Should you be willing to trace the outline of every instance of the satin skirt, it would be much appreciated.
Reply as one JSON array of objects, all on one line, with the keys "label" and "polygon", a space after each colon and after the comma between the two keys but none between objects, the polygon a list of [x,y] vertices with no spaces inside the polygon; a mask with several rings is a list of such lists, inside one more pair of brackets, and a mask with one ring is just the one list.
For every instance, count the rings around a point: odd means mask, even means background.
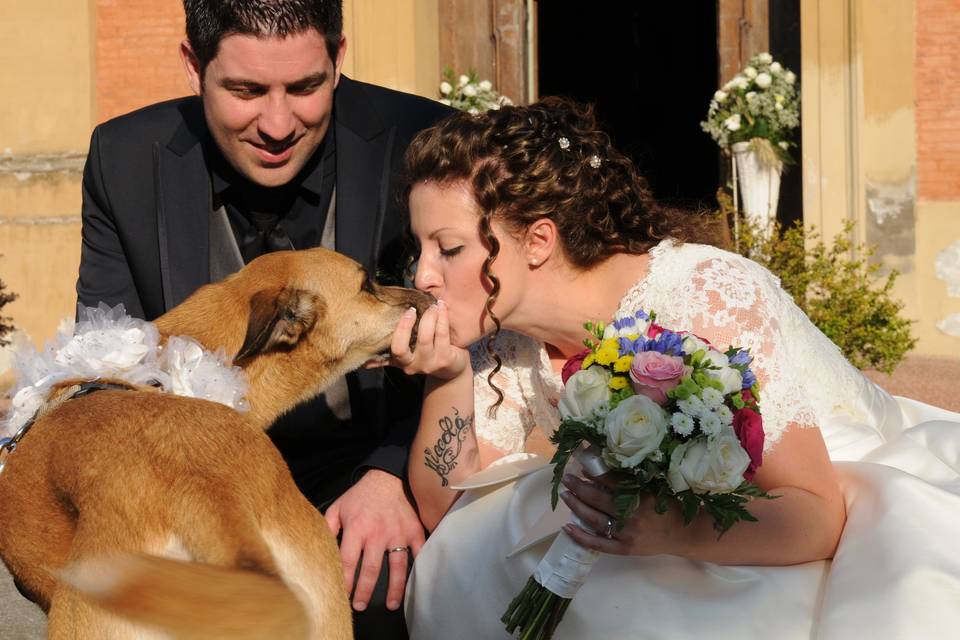
[{"label": "satin skirt", "polygon": [[[554,638],[583,639],[768,638],[888,639],[960,637],[960,415],[907,399],[894,398],[874,386],[857,399],[857,406],[827,419],[821,427],[845,496],[848,517],[834,560],[782,567],[723,566],[671,556],[629,557],[602,555],[568,610]],[[407,588],[406,617],[413,640],[508,638],[499,619],[514,596],[523,587],[551,543],[551,536],[508,558],[542,522],[549,507],[549,466],[512,481],[465,492],[427,541],[415,563]]]}]

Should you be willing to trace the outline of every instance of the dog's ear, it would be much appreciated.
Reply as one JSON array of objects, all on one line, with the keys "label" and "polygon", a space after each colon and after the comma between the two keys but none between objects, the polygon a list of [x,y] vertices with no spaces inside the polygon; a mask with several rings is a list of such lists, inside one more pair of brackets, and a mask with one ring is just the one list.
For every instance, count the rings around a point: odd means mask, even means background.
[{"label": "dog's ear", "polygon": [[234,359],[234,362],[280,347],[292,347],[302,338],[325,313],[323,301],[314,294],[298,289],[276,287],[259,291],[250,299],[250,314],[245,341]]}]

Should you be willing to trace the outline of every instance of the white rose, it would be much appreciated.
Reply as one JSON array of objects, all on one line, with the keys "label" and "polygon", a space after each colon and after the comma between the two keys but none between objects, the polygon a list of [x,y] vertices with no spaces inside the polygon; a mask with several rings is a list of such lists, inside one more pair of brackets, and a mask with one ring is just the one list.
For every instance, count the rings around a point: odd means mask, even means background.
[{"label": "white rose", "polygon": [[772,77],[767,73],[761,73],[756,77],[755,82],[760,88],[765,89],[770,86],[772,81]]},{"label": "white rose", "polygon": [[715,91],[714,98],[715,102],[723,102],[729,96],[726,92],[722,90]]},{"label": "white rose", "polygon": [[726,355],[712,349],[707,352],[705,359],[717,368],[711,369],[706,369],[705,372],[710,378],[717,380],[723,385],[723,396],[742,390],[742,375],[740,371],[729,366],[729,360]]},{"label": "white rose", "polygon": [[755,93],[757,92],[749,92],[745,94],[745,97],[748,102],[751,102],[756,99],[757,94]]},{"label": "white rose", "polygon": [[561,417],[584,421],[590,417],[599,407],[607,403],[609,399],[609,393],[608,384],[612,375],[607,369],[599,366],[592,366],[575,373],[568,379],[558,406]]},{"label": "white rose", "polygon": [[791,85],[795,83],[796,79],[796,75],[793,72],[789,71],[785,74],[784,78],[787,83]]},{"label": "white rose", "polygon": [[667,478],[672,489],[677,492],[689,489],[698,494],[709,493],[728,493],[736,489],[743,481],[743,474],[750,462],[749,456],[743,448],[732,429],[724,429],[719,436],[712,438],[699,438],[680,445],[672,452]]},{"label": "white rose", "polygon": [[779,62],[772,62],[774,63],[770,64],[770,69],[771,73],[777,74],[781,72],[783,69]]},{"label": "white rose", "polygon": [[703,340],[692,334],[686,334],[683,339],[682,344],[682,348],[685,354],[691,355],[701,350],[709,350],[709,345]]},{"label": "white rose", "polygon": [[606,416],[605,427],[607,438],[604,456],[608,463],[625,468],[636,466],[647,456],[658,449],[667,432],[669,418],[666,412],[652,400],[642,395],[635,395],[627,398]]},{"label": "white rose", "polygon": [[444,81],[440,85],[440,90],[442,95],[447,95],[452,92],[453,88],[448,82]]},{"label": "white rose", "polygon": [[743,76],[738,75],[734,78],[733,82],[735,87],[741,89],[745,89],[749,84],[750,80]]},{"label": "white rose", "polygon": [[747,78],[752,79],[756,78],[758,74],[757,70],[751,66],[747,66],[742,72],[743,76]]},{"label": "white rose", "polygon": [[764,52],[757,55],[758,61],[762,64],[770,64],[773,60],[772,55],[766,52]]},{"label": "white rose", "polygon": [[466,75],[460,75],[458,81],[459,86],[462,87],[468,84],[469,82],[469,77]]},{"label": "white rose", "polygon": [[741,118],[739,114],[733,114],[724,121],[724,126],[731,131],[737,131],[741,126]]},{"label": "white rose", "polygon": [[492,90],[492,83],[488,80],[482,80],[479,84],[479,88],[484,91],[488,91]]},{"label": "white rose", "polygon": [[477,95],[477,91],[475,86],[471,84],[467,84],[467,85],[463,87],[463,94],[469,97],[473,97]]}]

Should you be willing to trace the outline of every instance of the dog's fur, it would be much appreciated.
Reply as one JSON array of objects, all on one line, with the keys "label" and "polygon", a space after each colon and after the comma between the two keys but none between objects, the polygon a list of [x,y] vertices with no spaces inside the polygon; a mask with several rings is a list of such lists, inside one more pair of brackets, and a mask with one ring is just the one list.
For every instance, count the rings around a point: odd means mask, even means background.
[{"label": "dog's fur", "polygon": [[352,624],[336,542],[322,517],[298,491],[283,461],[263,430],[285,411],[321,392],[329,382],[386,350],[400,315],[411,305],[422,311],[433,299],[413,290],[372,285],[359,265],[338,253],[316,250],[267,254],[220,283],[205,286],[156,322],[162,336],[190,335],[210,349],[225,348],[245,370],[249,380],[247,414],[203,400],[161,394],[149,389],[105,390],[57,405],[39,418],[0,474],[0,555],[19,583],[48,614],[50,638],[352,638]]}]

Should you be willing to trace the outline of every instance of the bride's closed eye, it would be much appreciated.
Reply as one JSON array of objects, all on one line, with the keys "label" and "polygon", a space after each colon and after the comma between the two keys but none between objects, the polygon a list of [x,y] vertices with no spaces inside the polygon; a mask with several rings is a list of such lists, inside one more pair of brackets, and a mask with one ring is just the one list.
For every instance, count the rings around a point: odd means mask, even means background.
[{"label": "bride's closed eye", "polygon": [[459,254],[463,248],[463,244],[449,249],[440,248],[440,255],[446,258],[450,258],[455,256]]}]

